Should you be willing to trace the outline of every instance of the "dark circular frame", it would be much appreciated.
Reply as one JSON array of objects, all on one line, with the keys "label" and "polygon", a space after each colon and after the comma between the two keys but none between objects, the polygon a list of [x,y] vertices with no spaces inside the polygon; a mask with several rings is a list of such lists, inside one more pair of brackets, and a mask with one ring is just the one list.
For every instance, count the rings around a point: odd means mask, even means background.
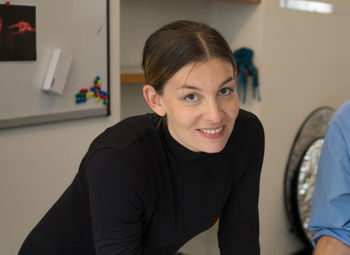
[{"label": "dark circular frame", "polygon": [[326,133],[329,121],[334,113],[334,109],[327,106],[326,106],[315,109],[311,114],[309,114],[302,124],[295,138],[288,158],[284,179],[284,197],[285,207],[290,227],[290,231],[294,233],[304,245],[304,253],[296,253],[299,254],[311,254],[313,249],[311,241],[307,234],[308,230],[303,227],[303,223],[301,219],[300,210],[298,203],[298,185],[301,166],[306,154],[315,141],[324,138]]}]

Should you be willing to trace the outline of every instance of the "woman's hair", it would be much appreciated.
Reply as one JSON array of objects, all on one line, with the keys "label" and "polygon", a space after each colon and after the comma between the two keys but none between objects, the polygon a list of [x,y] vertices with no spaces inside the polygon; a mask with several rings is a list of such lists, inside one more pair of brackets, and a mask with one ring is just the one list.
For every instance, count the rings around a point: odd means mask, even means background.
[{"label": "woman's hair", "polygon": [[232,64],[234,72],[236,74],[236,66],[232,52],[228,44],[221,34],[210,26],[202,23],[185,20],[176,21],[162,27],[149,36],[145,44],[143,52],[143,59],[142,63],[144,71],[146,83],[154,87],[158,94],[162,94],[165,83],[180,69],[191,62],[197,62],[206,60],[210,57],[218,57]]}]

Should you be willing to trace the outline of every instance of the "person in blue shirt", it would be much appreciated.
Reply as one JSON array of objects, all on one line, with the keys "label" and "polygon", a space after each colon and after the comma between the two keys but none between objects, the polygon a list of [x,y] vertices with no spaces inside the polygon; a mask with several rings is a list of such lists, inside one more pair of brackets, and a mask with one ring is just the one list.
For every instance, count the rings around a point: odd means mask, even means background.
[{"label": "person in blue shirt", "polygon": [[315,247],[314,255],[325,255],[329,254],[336,255],[350,255],[350,100],[348,100],[335,113],[329,123],[319,162],[314,194],[311,211],[309,230],[317,232],[312,240]]}]

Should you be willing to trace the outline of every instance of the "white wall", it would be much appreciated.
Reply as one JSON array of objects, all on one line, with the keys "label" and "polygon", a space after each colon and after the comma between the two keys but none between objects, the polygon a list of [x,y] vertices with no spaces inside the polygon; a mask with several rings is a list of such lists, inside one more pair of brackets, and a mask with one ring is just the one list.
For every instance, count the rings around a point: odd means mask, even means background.
[{"label": "white wall", "polygon": [[0,255],[12,255],[17,253],[23,239],[69,185],[77,171],[81,159],[92,139],[107,127],[120,120],[119,61],[119,0],[112,0],[111,5],[111,107],[112,114],[109,118],[104,117],[37,126],[4,130],[0,130],[0,143],[1,147],[0,160],[1,164],[0,169]]}]

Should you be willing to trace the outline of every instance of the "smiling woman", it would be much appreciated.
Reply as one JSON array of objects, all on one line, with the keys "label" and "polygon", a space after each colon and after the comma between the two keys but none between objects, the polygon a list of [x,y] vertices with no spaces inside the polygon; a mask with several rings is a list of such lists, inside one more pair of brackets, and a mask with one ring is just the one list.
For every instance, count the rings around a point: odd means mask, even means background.
[{"label": "smiling woman", "polygon": [[261,124],[255,115],[239,109],[235,77],[236,69],[231,51],[226,41],[217,31],[205,24],[189,21],[177,21],[160,28],[149,37],[145,45],[143,59],[146,83],[143,88],[144,97],[155,113],[128,118],[107,129],[93,141],[81,164],[75,179],[61,197],[29,235],[18,254],[110,254],[133,255],[174,255],[180,247],[193,237],[212,226],[220,218],[218,237],[221,254],[260,254],[259,233],[258,200],[260,175],[264,152],[264,132]]},{"label": "smiling woman", "polygon": [[204,24],[186,21],[179,21],[167,25],[152,34],[146,42],[144,50],[143,62],[146,84],[143,89],[145,99],[153,110],[160,116],[165,116],[170,134],[182,145],[196,152],[218,152],[223,149],[232,131],[239,107],[237,93],[235,87],[235,80],[236,68],[233,55],[229,46],[223,37],[214,29]]},{"label": "smiling woman", "polygon": [[235,120],[238,114],[239,106],[237,93],[235,87],[234,73],[232,64],[217,57],[209,57],[208,59],[200,62],[189,63],[178,71],[168,80],[161,96],[154,91],[153,86],[147,85],[144,88],[144,94],[147,101],[155,112],[162,116],[167,116],[167,123],[170,134],[181,144],[193,151],[198,152],[209,152],[207,153],[220,152],[224,147],[232,132]]}]

